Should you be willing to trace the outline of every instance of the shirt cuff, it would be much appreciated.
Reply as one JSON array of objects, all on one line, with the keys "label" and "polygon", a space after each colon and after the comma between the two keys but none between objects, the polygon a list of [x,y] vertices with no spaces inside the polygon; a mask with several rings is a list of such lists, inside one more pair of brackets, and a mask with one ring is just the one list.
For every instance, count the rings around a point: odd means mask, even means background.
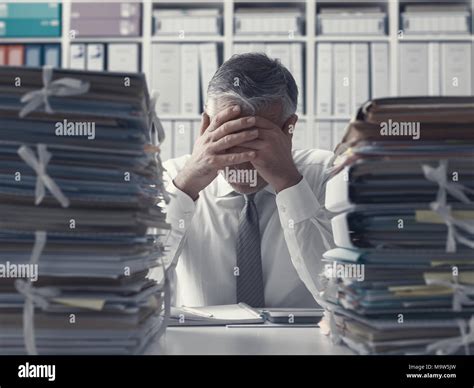
[{"label": "shirt cuff", "polygon": [[192,198],[175,186],[171,180],[167,187],[167,191],[170,197],[170,201],[166,207],[166,221],[171,224],[172,228],[187,229],[187,227],[194,214],[196,206]]},{"label": "shirt cuff", "polygon": [[282,226],[291,228],[292,225],[311,218],[317,214],[321,207],[321,206],[315,194],[304,177],[299,183],[293,186],[279,192],[276,196],[276,202],[279,213]]}]

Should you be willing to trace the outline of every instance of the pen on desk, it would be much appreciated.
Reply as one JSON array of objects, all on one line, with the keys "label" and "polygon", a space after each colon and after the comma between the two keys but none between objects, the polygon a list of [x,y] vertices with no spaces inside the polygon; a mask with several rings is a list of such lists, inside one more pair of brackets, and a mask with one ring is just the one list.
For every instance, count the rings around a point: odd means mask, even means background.
[{"label": "pen on desk", "polygon": [[213,314],[209,313],[196,309],[189,307],[182,306],[181,309],[185,312],[191,313],[192,314],[196,316],[204,317],[208,318],[212,318],[214,317]]}]

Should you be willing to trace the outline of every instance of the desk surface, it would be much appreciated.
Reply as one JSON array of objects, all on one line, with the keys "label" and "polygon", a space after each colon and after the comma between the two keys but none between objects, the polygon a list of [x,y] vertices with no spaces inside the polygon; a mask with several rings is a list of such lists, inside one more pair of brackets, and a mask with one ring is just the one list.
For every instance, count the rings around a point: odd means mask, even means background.
[{"label": "desk surface", "polygon": [[332,344],[329,338],[323,335],[318,327],[304,328],[288,328],[274,327],[256,328],[196,327],[170,327],[160,341],[150,347],[147,354],[188,355],[309,355],[344,355],[353,354],[349,349],[343,346],[336,346]]}]

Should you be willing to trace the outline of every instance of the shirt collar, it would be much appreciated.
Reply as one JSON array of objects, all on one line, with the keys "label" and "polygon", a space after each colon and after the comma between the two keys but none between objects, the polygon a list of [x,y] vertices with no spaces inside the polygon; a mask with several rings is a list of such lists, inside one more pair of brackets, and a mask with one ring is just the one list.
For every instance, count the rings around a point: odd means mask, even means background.
[{"label": "shirt collar", "polygon": [[[232,193],[236,193],[232,187],[225,179],[221,174],[218,174],[218,175],[215,181],[216,187],[216,197],[224,197]],[[271,194],[275,195],[276,194],[274,190],[271,186],[272,185],[267,184],[262,190],[264,190]]]}]

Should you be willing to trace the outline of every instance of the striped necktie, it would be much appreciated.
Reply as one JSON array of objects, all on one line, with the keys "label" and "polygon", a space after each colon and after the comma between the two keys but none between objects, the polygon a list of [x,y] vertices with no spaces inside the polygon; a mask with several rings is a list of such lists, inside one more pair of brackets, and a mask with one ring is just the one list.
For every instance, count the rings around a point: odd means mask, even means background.
[{"label": "striped necktie", "polygon": [[264,307],[264,290],[262,266],[261,255],[261,244],[258,212],[254,201],[255,193],[253,194],[245,195],[245,205],[240,215],[239,222],[237,242],[237,264],[239,275],[237,278],[237,303],[243,302],[253,307]]}]

